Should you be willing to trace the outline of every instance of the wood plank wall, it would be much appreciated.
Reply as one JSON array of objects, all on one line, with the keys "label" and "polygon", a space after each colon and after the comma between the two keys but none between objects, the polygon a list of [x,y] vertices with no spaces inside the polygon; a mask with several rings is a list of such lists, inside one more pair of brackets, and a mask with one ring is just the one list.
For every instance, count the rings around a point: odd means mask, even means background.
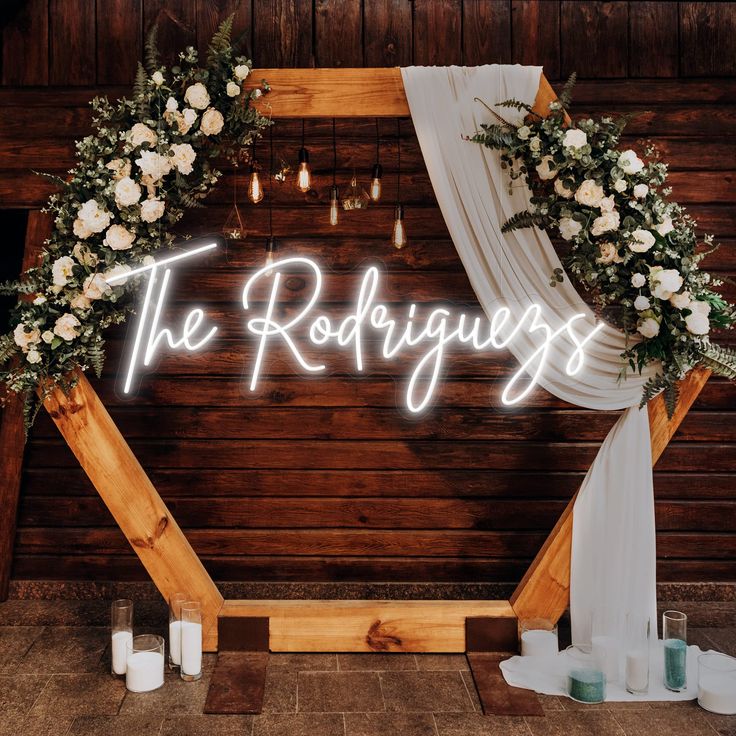
[{"label": "wood plank wall", "polygon": [[[311,381],[295,376],[290,361],[272,359],[257,398],[244,398],[242,374],[252,364],[253,344],[245,342],[236,294],[246,272],[262,262],[268,215],[266,203],[246,209],[249,237],[180,279],[178,296],[186,302],[193,287],[221,326],[220,340],[208,354],[162,360],[156,381],[145,381],[135,401],[120,401],[113,389],[124,331],[113,334],[106,376],[95,385],[188,536],[217,580],[511,581],[518,580],[586,470],[615,416],[574,409],[538,391],[521,410],[500,411],[497,386],[512,366],[507,356],[489,361],[466,355],[453,356],[436,407],[421,421],[406,420],[395,408],[405,371],[371,360],[369,376],[355,380],[345,359],[334,358],[330,378]],[[145,26],[158,18],[165,49],[204,43],[221,16],[237,7],[237,22],[258,66],[362,66],[503,62],[540,63],[553,81],[577,69],[579,77],[576,112],[644,110],[629,128],[626,143],[639,148],[644,137],[655,140],[670,163],[674,195],[724,244],[709,266],[726,276],[736,273],[736,209],[733,205],[736,162],[736,3],[694,2],[536,2],[532,0],[253,0],[32,0],[3,30],[0,124],[0,202],[3,207],[38,207],[49,190],[28,169],[66,170],[73,162],[73,140],[88,129],[90,86],[116,93],[131,81]],[[288,183],[272,192],[274,228],[283,252],[309,253],[333,269],[326,284],[328,311],[343,312],[356,286],[355,270],[368,259],[383,262],[387,300],[430,302],[438,297],[473,306],[473,296],[437,209],[410,120],[400,122],[403,180],[410,247],[398,254],[388,247],[397,153],[396,122],[381,121],[381,159],[386,171],[384,205],[344,217],[334,230],[327,223],[326,199],[331,178],[331,121],[308,121],[306,131],[316,175],[315,192],[302,196]],[[656,489],[660,581],[736,580],[736,421],[736,386],[712,379],[657,468]],[[27,449],[14,570],[15,578],[142,579],[145,574],[47,418],[40,418]],[[365,176],[375,157],[374,121],[347,121],[338,124],[338,183],[343,186],[354,167]],[[229,176],[206,210],[186,222],[189,232],[215,231],[226,215],[232,181]],[[280,122],[274,130],[276,154],[293,161],[300,142],[300,123]],[[297,301],[306,287],[297,278],[289,284]],[[736,300],[736,287],[728,283],[724,291]]]}]

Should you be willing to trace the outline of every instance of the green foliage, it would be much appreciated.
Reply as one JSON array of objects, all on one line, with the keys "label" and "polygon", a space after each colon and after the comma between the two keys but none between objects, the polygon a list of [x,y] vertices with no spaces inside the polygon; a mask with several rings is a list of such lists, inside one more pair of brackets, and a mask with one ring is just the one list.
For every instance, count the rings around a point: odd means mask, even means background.
[{"label": "green foliage", "polygon": [[207,63],[208,67],[215,67],[221,60],[227,56],[231,49],[231,36],[234,14],[231,14],[222,21],[211,40],[207,50]]},{"label": "green foliage", "polygon": [[522,211],[523,212],[516,213],[503,224],[502,228],[502,232],[506,233],[518,229],[530,227],[539,226],[543,224],[544,218],[539,215],[526,210]]},{"label": "green foliage", "polygon": [[565,109],[569,109],[571,103],[573,90],[577,80],[577,73],[573,71],[570,75],[564,85],[558,97],[559,104]]},{"label": "green foliage", "polygon": [[731,380],[736,380],[736,350],[710,343],[701,356],[701,364],[713,371],[713,373],[727,378]]},{"label": "green foliage", "polygon": [[0,335],[0,366],[10,361],[12,357],[16,355],[19,351],[19,349],[15,343],[11,334]]},{"label": "green foliage", "polygon": [[145,71],[150,75],[160,69],[161,63],[157,42],[158,28],[155,22],[150,28],[146,36],[144,46],[144,53]]}]

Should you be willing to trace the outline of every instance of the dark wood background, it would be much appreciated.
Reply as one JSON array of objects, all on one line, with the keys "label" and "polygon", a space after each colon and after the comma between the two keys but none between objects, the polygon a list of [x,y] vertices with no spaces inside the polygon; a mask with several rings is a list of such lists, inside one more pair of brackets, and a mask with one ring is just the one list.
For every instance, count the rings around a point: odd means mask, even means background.
[{"label": "dark wood background", "polygon": [[[196,292],[221,326],[221,340],[206,354],[162,360],[156,380],[145,380],[137,400],[123,403],[113,390],[124,331],[113,334],[106,376],[96,384],[112,414],[212,574],[219,580],[320,581],[513,581],[519,578],[587,469],[616,415],[578,410],[539,391],[517,412],[499,410],[498,385],[513,365],[507,357],[454,356],[435,408],[419,421],[407,420],[396,408],[404,370],[370,360],[370,374],[357,381],[343,358],[330,361],[335,374],[315,382],[295,375],[291,362],[273,359],[256,399],[244,397],[242,374],[252,364],[253,344],[246,342],[236,295],[247,270],[262,262],[268,215],[266,204],[246,208],[249,237],[180,282],[183,301],[195,275],[202,278]],[[87,133],[92,87],[116,94],[130,86],[145,26],[159,19],[164,50],[204,44],[221,17],[237,7],[237,23],[258,66],[377,66],[511,62],[541,64],[552,81],[578,70],[577,113],[642,110],[629,127],[626,143],[641,148],[641,138],[654,139],[670,162],[674,195],[724,245],[708,265],[730,276],[736,269],[736,211],[734,204],[736,65],[736,4],[709,2],[538,2],[530,0],[260,0],[238,4],[229,0],[31,0],[3,29],[0,125],[0,200],[3,208],[38,208],[49,190],[29,169],[64,171],[73,164],[73,139]],[[409,247],[399,254],[388,246],[397,153],[396,122],[381,121],[381,158],[386,170],[385,202],[363,214],[342,215],[338,228],[328,226],[326,201],[331,165],[330,121],[308,121],[306,131],[316,175],[315,192],[302,196],[289,182],[273,191],[274,228],[283,252],[310,253],[329,266],[327,310],[342,313],[355,290],[355,269],[367,260],[383,261],[389,302],[448,300],[473,305],[473,295],[436,206],[410,120],[400,122]],[[712,379],[657,468],[656,489],[660,581],[736,580],[736,473],[736,386]],[[40,418],[27,448],[14,569],[15,578],[140,580],[146,575],[46,416]],[[339,122],[338,183],[343,187],[353,166],[366,178],[376,152],[373,120]],[[228,177],[206,210],[187,220],[185,231],[215,231],[225,218],[233,179]],[[276,153],[295,161],[301,124],[291,120],[275,126]],[[304,286],[294,279],[289,286],[298,300]],[[736,286],[724,289],[735,300]]]}]

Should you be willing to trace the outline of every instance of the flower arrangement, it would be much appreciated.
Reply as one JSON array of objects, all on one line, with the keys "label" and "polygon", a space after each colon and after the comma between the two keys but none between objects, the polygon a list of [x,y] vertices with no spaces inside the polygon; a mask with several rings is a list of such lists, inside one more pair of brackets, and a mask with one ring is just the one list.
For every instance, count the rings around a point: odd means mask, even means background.
[{"label": "flower arrangement", "polygon": [[53,231],[45,246],[39,267],[30,269],[20,281],[2,285],[0,293],[22,295],[11,315],[12,332],[0,336],[0,378],[9,391],[25,395],[26,429],[40,407],[39,386],[42,396],[53,384],[69,389],[71,370],[93,368],[99,376],[104,362],[104,329],[125,320],[133,310],[138,279],[134,277],[109,285],[106,279],[129,272],[137,264],[149,262],[151,252],[173,244],[174,235],[168,230],[183,217],[185,209],[200,206],[222,174],[208,160],[223,155],[234,160],[270,122],[249,104],[269,89],[267,83],[245,92],[242,84],[251,72],[252,62],[237,53],[237,44],[231,43],[232,16],[223,22],[209,44],[205,65],[200,67],[197,51],[191,47],[179,54],[179,64],[168,69],[160,63],[153,30],[146,42],[145,66],[139,64],[132,97],[112,103],[105,98],[92,99],[94,133],[76,143],[78,161],[67,180],[51,177],[61,189],[51,196],[45,211],[53,213]]},{"label": "flower arrangement", "polygon": [[[678,203],[668,200],[671,189],[664,187],[668,166],[660,161],[655,146],[647,146],[644,161],[632,150],[619,150],[619,141],[629,118],[582,119],[571,125],[568,109],[575,78],[573,74],[546,117],[539,116],[528,105],[512,99],[499,104],[528,113],[520,126],[511,125],[499,117],[496,123],[483,125],[471,140],[501,152],[501,166],[509,171],[511,181],[523,179],[532,191],[530,208],[513,216],[503,227],[504,231],[536,226],[558,233],[568,246],[561,258],[567,272],[591,295],[595,307],[601,316],[624,331],[628,339],[622,358],[621,381],[629,370],[639,371],[653,363],[660,368],[645,386],[641,405],[663,390],[670,416],[677,401],[677,382],[699,363],[726,377],[736,380],[736,350],[716,345],[709,336],[712,329],[730,329],[736,321],[736,311],[714,290],[722,283],[700,268],[701,260],[715,249],[711,235],[703,238],[704,249],[699,249],[695,222]],[[561,269],[555,269],[549,285],[554,286],[565,278]]]}]

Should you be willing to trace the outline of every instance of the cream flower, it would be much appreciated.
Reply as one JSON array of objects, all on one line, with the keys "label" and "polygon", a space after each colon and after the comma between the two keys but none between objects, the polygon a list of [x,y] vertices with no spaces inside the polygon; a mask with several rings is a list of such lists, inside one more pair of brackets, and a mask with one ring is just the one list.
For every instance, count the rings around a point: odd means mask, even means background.
[{"label": "cream flower", "polygon": [[537,136],[533,136],[529,142],[529,146],[530,150],[534,153],[538,153],[541,149],[541,139]]},{"label": "cream flower", "polygon": [[82,239],[86,239],[92,235],[92,232],[80,218],[76,218],[73,223],[73,232],[75,236]]},{"label": "cream flower", "polygon": [[158,141],[158,137],[155,131],[143,123],[135,123],[128,134],[128,140],[135,148],[147,142],[150,146],[154,146]]},{"label": "cream flower", "polygon": [[653,338],[659,333],[660,325],[656,319],[648,317],[640,321],[637,326],[637,331],[646,338]]},{"label": "cream flower", "polygon": [[49,344],[53,341],[54,337],[54,336],[53,332],[49,330],[45,330],[41,335],[41,339],[42,339],[44,343]]},{"label": "cream flower", "polygon": [[663,237],[674,230],[674,226],[672,220],[669,216],[666,216],[661,223],[655,226],[655,230]]},{"label": "cream flower", "polygon": [[91,301],[83,294],[79,292],[70,302],[70,306],[74,309],[85,311],[91,307]]},{"label": "cream flower", "polygon": [[635,273],[631,279],[631,283],[634,288],[640,288],[644,286],[646,282],[646,277],[640,273]]},{"label": "cream flower", "polygon": [[604,212],[592,222],[591,234],[595,236],[601,235],[607,232],[613,231],[618,229],[620,221],[619,213],[615,210],[607,212]]},{"label": "cream flower", "polygon": [[603,188],[591,179],[587,179],[580,185],[575,193],[575,198],[578,203],[585,206],[594,207],[598,206],[603,196]]},{"label": "cream flower", "polygon": [[81,324],[77,318],[72,313],[65,313],[56,320],[53,330],[54,334],[69,342],[78,336]]},{"label": "cream flower", "polygon": [[240,94],[241,90],[240,86],[233,81],[229,81],[226,86],[226,93],[228,97],[236,97]]},{"label": "cream flower", "polygon": [[106,164],[106,168],[113,172],[113,179],[118,180],[130,176],[131,170],[131,165],[130,161],[126,159],[116,158]]},{"label": "cream flower", "polygon": [[628,185],[626,179],[618,179],[614,182],[613,187],[616,192],[621,193],[626,190]]},{"label": "cream flower", "polygon": [[39,305],[43,304],[47,301],[46,297],[42,294],[36,294],[38,295],[34,298],[32,303],[35,305]]},{"label": "cream flower", "polygon": [[152,151],[143,151],[140,156],[135,162],[141,170],[144,176],[148,177],[151,183],[155,184],[171,171],[172,165],[167,157]]},{"label": "cream flower", "polygon": [[110,287],[107,283],[103,275],[98,272],[87,277],[83,284],[83,295],[90,300],[96,300],[101,298],[110,291]]},{"label": "cream flower", "polygon": [[613,195],[609,195],[608,197],[602,197],[598,205],[602,213],[607,212],[613,212],[615,205],[615,201]]},{"label": "cream flower", "polygon": [[159,219],[164,213],[165,205],[163,201],[155,198],[150,198],[141,203],[141,219],[145,222],[151,223]]},{"label": "cream flower", "polygon": [[521,140],[527,140],[531,133],[531,129],[526,125],[522,125],[517,128],[517,137]]},{"label": "cream flower", "polygon": [[119,180],[115,186],[114,193],[116,204],[120,207],[124,207],[134,205],[140,200],[141,194],[141,188],[136,182],[129,177],[124,177]]},{"label": "cream flower", "polygon": [[185,101],[193,108],[203,110],[209,106],[210,102],[210,97],[206,87],[200,81],[187,88],[184,97]]},{"label": "cream flower", "polygon": [[638,199],[642,199],[646,197],[649,191],[649,187],[645,184],[641,183],[634,186],[633,192],[634,197]]},{"label": "cream flower", "polygon": [[554,161],[552,156],[548,155],[543,157],[540,163],[536,167],[537,175],[543,180],[549,180],[555,177],[558,171],[554,167]]},{"label": "cream flower", "polygon": [[633,175],[638,173],[645,167],[643,162],[632,149],[628,149],[620,154],[617,161],[617,165],[628,175]]},{"label": "cream flower", "polygon": [[695,300],[688,306],[692,313],[684,318],[687,330],[692,334],[699,335],[704,335],[708,333],[710,328],[710,324],[708,316],[711,309],[710,305],[706,302]]},{"label": "cream flower", "polygon": [[634,308],[638,311],[644,311],[650,308],[651,304],[648,298],[640,294],[634,301]]},{"label": "cream flower", "polygon": [[72,254],[80,264],[91,267],[95,267],[99,261],[97,255],[91,252],[89,248],[79,241],[75,245],[72,251]]},{"label": "cream flower", "polygon": [[263,93],[261,89],[258,88],[253,90],[252,94],[253,98],[257,99],[261,97]]},{"label": "cream flower", "polygon": [[564,147],[578,149],[587,145],[587,136],[584,131],[576,128],[570,128],[566,130],[562,143]]},{"label": "cream flower", "polygon": [[224,119],[221,113],[217,110],[213,108],[209,108],[203,115],[200,125],[200,130],[206,135],[216,135],[220,133],[224,125]]},{"label": "cream flower", "polygon": [[559,178],[554,181],[554,191],[560,196],[566,199],[570,199],[575,194],[574,190],[568,189],[565,185],[562,179]]},{"label": "cream flower", "polygon": [[35,349],[32,349],[28,351],[26,358],[29,363],[34,364],[41,362],[42,358],[41,354]]},{"label": "cream flower", "polygon": [[618,254],[618,250],[615,244],[608,242],[604,242],[599,244],[600,257],[596,258],[596,262],[602,264],[621,263],[624,259]]},{"label": "cream flower", "polygon": [[170,157],[172,165],[182,174],[186,175],[191,173],[193,169],[193,163],[197,155],[190,144],[186,143],[184,144],[172,144],[171,149],[172,153]]},{"label": "cream flower", "polygon": [[691,297],[690,292],[687,290],[681,293],[676,293],[672,295],[669,299],[671,305],[675,308],[681,310],[690,306],[691,302]]},{"label": "cream flower", "polygon": [[164,77],[160,70],[153,73],[151,78],[155,85],[159,87],[165,82]]},{"label": "cream flower", "polygon": [[68,280],[72,277],[73,273],[74,260],[68,256],[64,256],[57,259],[52,266],[52,272],[53,284],[57,286],[63,286],[67,284]]},{"label": "cream flower", "polygon": [[121,225],[112,225],[107,231],[103,243],[113,250],[117,251],[130,249],[135,239],[135,234],[131,232]]},{"label": "cream flower", "polygon": [[650,269],[650,274],[649,279],[651,292],[657,298],[663,300],[667,300],[683,286],[683,278],[677,270],[673,269],[665,269],[658,266]]},{"label": "cream flower", "polygon": [[582,224],[568,217],[562,217],[558,226],[560,234],[565,240],[570,240],[577,236],[582,229]]},{"label": "cream flower", "polygon": [[[78,214],[78,218],[83,224],[85,229],[93,233],[99,233],[106,229],[109,225],[111,219],[110,214],[100,208],[96,200],[90,199],[85,202],[80,208]],[[83,237],[81,234],[76,236]]]},{"label": "cream flower", "polygon": [[243,80],[249,76],[250,72],[250,68],[245,64],[240,64],[234,67],[234,74],[237,79]]},{"label": "cream flower", "polygon": [[[132,270],[130,266],[123,264],[117,264],[103,274],[106,281],[113,279],[128,273]],[[127,278],[122,278],[116,281],[111,286],[120,286],[127,283]]]},{"label": "cream flower", "polygon": [[178,110],[178,101],[174,97],[170,96],[166,102],[165,108],[167,112],[172,113]]},{"label": "cream flower", "polygon": [[639,228],[632,232],[632,241],[629,242],[628,247],[632,252],[641,253],[647,252],[655,243],[657,241],[650,231]]},{"label": "cream flower", "polygon": [[26,325],[19,323],[15,328],[13,334],[15,344],[19,346],[23,352],[27,352],[31,347],[39,342],[40,338],[40,331],[36,328],[26,329]]}]

